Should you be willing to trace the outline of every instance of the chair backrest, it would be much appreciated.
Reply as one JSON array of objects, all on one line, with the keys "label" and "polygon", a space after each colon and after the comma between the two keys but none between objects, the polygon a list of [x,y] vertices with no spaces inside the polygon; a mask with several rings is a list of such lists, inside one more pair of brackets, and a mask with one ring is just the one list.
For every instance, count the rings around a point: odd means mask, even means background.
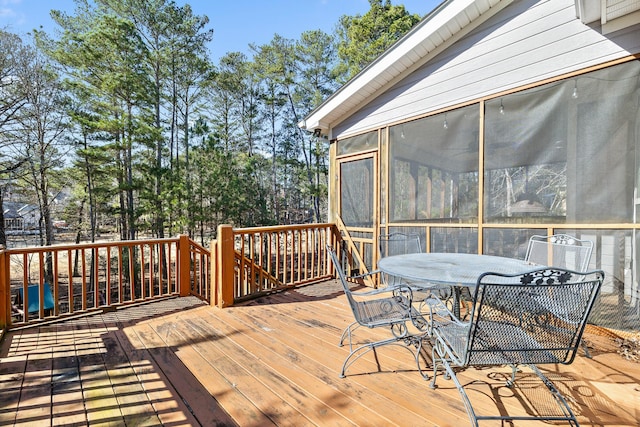
[{"label": "chair backrest", "polygon": [[379,236],[379,244],[381,257],[414,253],[422,253],[420,239],[417,234],[391,233],[391,234]]},{"label": "chair backrest", "polygon": [[354,299],[345,274],[338,256],[334,250],[331,246],[327,245],[327,251],[330,256],[339,278],[346,296],[349,302],[351,308],[355,315],[357,311],[357,303]]},{"label": "chair backrest", "polygon": [[558,267],[575,271],[583,272],[589,270],[589,264],[593,247],[593,242],[589,240],[580,240],[572,236],[564,234],[557,234],[550,236],[535,235],[530,238],[525,260],[536,264],[553,267]]},{"label": "chair backrest", "polygon": [[604,275],[603,271],[579,272],[556,268],[544,268],[517,275],[504,275],[496,273],[485,273],[479,277],[475,291],[467,344],[461,355],[466,364],[481,365],[571,363],[578,348],[587,319],[603,281]]}]

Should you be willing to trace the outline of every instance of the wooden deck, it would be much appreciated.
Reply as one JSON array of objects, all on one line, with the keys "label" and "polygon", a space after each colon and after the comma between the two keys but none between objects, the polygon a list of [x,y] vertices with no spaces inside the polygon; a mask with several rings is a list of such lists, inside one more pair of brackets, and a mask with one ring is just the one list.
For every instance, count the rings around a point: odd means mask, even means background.
[{"label": "wooden deck", "polygon": [[[348,349],[336,345],[342,330],[353,319],[338,283],[331,281],[273,295],[227,309],[211,308],[193,297],[160,301],[12,332],[5,337],[0,350],[0,425],[149,425],[330,426],[435,426],[462,426],[470,424],[454,384],[440,377],[438,389],[432,390],[418,373],[411,354],[402,348],[385,348],[378,352],[382,372],[378,372],[372,352],[357,362],[342,380],[337,375]],[[640,425],[640,363],[629,362],[619,356],[610,336],[588,334],[593,360],[580,353],[571,366],[548,366],[543,369],[570,401],[582,426],[636,426]],[[508,370],[468,369],[459,375],[479,413],[534,413],[548,407],[543,387],[526,371],[519,375],[516,389],[508,389],[503,382]],[[549,425],[544,423],[516,423],[520,425]],[[379,332],[364,330],[365,335]]]}]

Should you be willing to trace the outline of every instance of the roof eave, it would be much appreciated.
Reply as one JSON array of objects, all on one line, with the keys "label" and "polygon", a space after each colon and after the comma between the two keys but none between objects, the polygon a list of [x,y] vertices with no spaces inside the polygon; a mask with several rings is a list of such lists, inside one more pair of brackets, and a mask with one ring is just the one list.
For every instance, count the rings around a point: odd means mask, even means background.
[{"label": "roof eave", "polygon": [[486,12],[498,5],[504,6],[514,0],[445,0],[431,12],[409,32],[385,52],[310,113],[299,125],[303,129],[314,131],[318,129],[324,134],[346,117],[347,113],[356,110],[374,93],[379,93],[380,89],[396,81],[398,77],[414,66],[416,62],[415,57],[423,58],[470,25],[477,25],[477,19]]}]

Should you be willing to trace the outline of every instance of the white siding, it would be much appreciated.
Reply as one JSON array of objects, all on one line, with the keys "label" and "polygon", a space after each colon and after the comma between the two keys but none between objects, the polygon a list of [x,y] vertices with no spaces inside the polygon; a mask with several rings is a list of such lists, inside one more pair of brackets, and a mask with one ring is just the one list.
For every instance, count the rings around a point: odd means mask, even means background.
[{"label": "white siding", "polygon": [[510,5],[459,41],[432,59],[334,128],[331,137],[351,135],[449,106],[483,97],[576,70],[640,52],[640,24],[614,33],[603,35],[598,24],[585,25],[577,18],[574,0],[520,0]]}]

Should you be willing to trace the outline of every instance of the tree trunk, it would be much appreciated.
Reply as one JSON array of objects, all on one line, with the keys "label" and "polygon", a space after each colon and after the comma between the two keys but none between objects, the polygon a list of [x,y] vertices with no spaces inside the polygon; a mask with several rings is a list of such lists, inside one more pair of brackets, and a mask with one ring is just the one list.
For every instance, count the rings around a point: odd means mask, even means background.
[{"label": "tree trunk", "polygon": [[4,212],[3,205],[3,195],[4,197],[3,189],[0,189],[0,246],[7,247],[7,242],[6,238],[4,217],[3,210]]}]

